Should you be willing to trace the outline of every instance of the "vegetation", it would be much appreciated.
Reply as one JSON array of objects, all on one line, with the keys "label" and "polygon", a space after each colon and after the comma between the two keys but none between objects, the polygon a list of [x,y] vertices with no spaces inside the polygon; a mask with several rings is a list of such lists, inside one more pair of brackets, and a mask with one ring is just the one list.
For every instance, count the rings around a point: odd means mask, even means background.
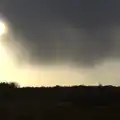
[{"label": "vegetation", "polygon": [[95,86],[83,86],[63,87],[58,86],[54,87],[47,87],[35,88],[31,87],[21,88],[20,87],[17,83],[1,83],[0,86],[0,119],[11,120],[82,120],[80,119],[87,120],[89,119],[94,120],[101,120],[107,119],[111,120],[120,119],[120,87],[108,86],[101,86],[103,85]]}]

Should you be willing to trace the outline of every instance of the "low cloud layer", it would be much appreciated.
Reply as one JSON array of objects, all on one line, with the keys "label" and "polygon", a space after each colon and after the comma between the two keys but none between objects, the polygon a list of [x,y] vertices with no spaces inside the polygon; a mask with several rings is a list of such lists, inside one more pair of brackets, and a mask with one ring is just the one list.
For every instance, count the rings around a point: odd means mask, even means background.
[{"label": "low cloud layer", "polygon": [[120,7],[119,8],[120,2],[116,0],[102,0],[98,1],[94,0],[50,0],[52,1],[46,0],[11,0],[2,3],[1,11],[6,17],[11,24],[15,32],[24,36],[24,39],[16,39],[16,41],[22,44],[25,48],[27,50],[28,56],[24,55],[24,60],[27,60],[27,56],[32,64],[33,63],[38,64],[42,62],[49,63],[66,62],[70,62],[78,64],[82,64],[84,66],[92,66],[96,64],[101,63],[105,60],[109,58],[110,59],[119,59],[120,55],[120,43],[119,41],[120,37],[119,33],[120,29],[120,13],[119,15]]}]

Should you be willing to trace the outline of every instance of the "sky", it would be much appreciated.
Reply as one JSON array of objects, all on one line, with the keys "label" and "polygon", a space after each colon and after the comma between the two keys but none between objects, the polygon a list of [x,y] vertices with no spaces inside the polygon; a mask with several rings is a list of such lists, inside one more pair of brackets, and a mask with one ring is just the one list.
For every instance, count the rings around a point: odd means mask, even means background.
[{"label": "sky", "polygon": [[5,47],[1,47],[3,52],[1,54],[1,58],[0,79],[8,81],[15,81],[23,85],[32,86],[36,86],[67,85],[77,85],[81,84],[90,85],[95,85],[101,83],[101,84],[120,85],[120,78],[119,74],[120,70],[120,16],[119,12],[120,10],[120,1],[116,0],[98,0],[100,1],[92,0],[0,0],[0,18],[3,19],[4,18],[9,27],[9,33],[4,36],[4,41],[1,46],[4,44]]}]

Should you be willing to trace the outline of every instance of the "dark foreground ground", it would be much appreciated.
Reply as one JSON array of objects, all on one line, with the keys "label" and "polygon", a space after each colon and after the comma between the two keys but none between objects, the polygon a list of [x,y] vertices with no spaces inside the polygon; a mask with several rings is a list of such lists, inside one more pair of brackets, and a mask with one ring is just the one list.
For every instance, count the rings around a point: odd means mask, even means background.
[{"label": "dark foreground ground", "polygon": [[119,120],[120,118],[120,87],[106,86],[85,86],[65,87],[59,87],[59,86],[51,88],[43,88],[45,87],[37,88],[17,88],[14,86],[4,85],[0,85],[0,120],[108,120]]}]

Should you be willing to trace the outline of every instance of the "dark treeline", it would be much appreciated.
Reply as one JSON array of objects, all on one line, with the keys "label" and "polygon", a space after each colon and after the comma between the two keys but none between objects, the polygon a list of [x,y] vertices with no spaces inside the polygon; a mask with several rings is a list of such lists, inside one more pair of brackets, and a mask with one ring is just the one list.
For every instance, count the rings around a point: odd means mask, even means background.
[{"label": "dark treeline", "polygon": [[30,87],[20,88],[20,86],[16,83],[1,83],[0,86],[0,117],[1,119],[18,120],[22,119],[25,120],[47,120],[51,119],[56,120],[75,120],[82,119],[86,120],[91,119],[91,120],[102,119],[119,119],[120,117],[120,87],[108,86],[101,86],[103,85],[95,86],[82,86],[84,85],[69,87],[62,87],[58,86],[52,87],[39,87],[41,88],[35,87]]}]

